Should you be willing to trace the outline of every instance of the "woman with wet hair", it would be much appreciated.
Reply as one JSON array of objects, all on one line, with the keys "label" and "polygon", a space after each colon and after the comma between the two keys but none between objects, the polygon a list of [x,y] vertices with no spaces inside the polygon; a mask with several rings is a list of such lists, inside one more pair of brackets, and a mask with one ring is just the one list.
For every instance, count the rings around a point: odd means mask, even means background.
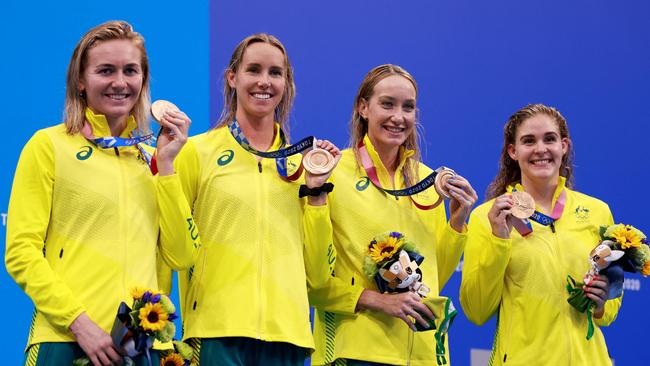
[{"label": "woman with wet hair", "polygon": [[[31,299],[35,306],[25,358],[25,365],[70,365],[74,359],[87,356],[93,365],[121,364],[122,357],[109,336],[120,302],[132,303],[131,290],[136,287],[158,290],[157,260],[162,259],[168,266],[180,270],[191,266],[198,241],[194,241],[186,226],[192,219],[189,205],[183,200],[180,181],[173,169],[173,161],[186,141],[190,120],[183,112],[168,112],[160,121],[165,130],[157,140],[157,176],[150,170],[151,150],[142,144],[149,138],[148,112],[149,108],[149,66],[143,37],[124,21],[110,21],[89,30],[77,44],[68,67],[64,122],[36,132],[24,147],[16,170],[9,206],[5,262],[8,272]],[[141,366],[147,360],[140,356],[135,362]],[[158,353],[152,352],[153,363],[158,361]]]},{"label": "woman with wet hair", "polygon": [[[513,364],[568,365],[611,364],[603,335],[599,327],[611,324],[617,315],[622,299],[608,300],[609,283],[607,277],[602,274],[584,288],[587,297],[595,303],[593,316],[596,328],[592,339],[586,340],[588,317],[574,309],[567,301],[566,275],[581,279],[589,268],[588,254],[600,240],[598,231],[600,226],[613,224],[613,218],[608,206],[602,201],[573,190],[573,148],[566,120],[557,109],[541,104],[531,104],[515,112],[505,124],[499,172],[489,187],[486,202],[476,208],[471,214],[465,253],[461,289],[461,303],[468,320],[480,325],[496,315],[497,324],[490,365]],[[544,220],[530,218],[528,224],[511,215],[517,204],[512,196],[525,191],[535,200],[530,204]]]},{"label": "woman with wet hair", "polygon": [[[416,331],[418,327],[431,330],[434,314],[426,302],[435,299],[457,266],[465,244],[465,222],[477,197],[470,183],[460,175],[456,175],[443,186],[450,196],[450,217],[447,221],[444,205],[434,205],[441,198],[433,187],[411,196],[396,196],[387,192],[415,186],[433,171],[421,162],[417,128],[417,85],[414,78],[400,66],[387,64],[374,67],[364,78],[354,101],[350,130],[350,148],[343,151],[343,156],[331,179],[336,188],[328,198],[331,220],[330,231],[336,251],[335,273],[325,286],[311,291],[310,298],[317,311],[314,329],[317,348],[312,358],[312,364],[375,365],[433,365],[448,360],[448,353],[437,346],[435,331]],[[394,293],[385,292],[366,272],[369,244],[388,231],[390,236],[376,247],[373,257],[386,258],[397,253],[397,245],[403,236],[418,247],[418,253],[425,258],[418,265],[422,281],[430,291],[424,296],[412,290]],[[441,347],[447,340],[439,339]]]},{"label": "woman with wet hair", "polygon": [[[278,156],[289,143],[288,119],[295,94],[293,71],[285,48],[276,37],[266,34],[256,34],[243,39],[235,49],[224,75],[224,109],[215,128],[191,138],[178,160],[177,168],[181,175],[186,196],[191,205],[203,239],[198,261],[192,270],[179,274],[183,301],[184,337],[194,348],[201,365],[255,365],[302,366],[309,352],[314,346],[310,328],[307,286],[317,286],[327,280],[329,273],[327,236],[319,232],[330,214],[325,203],[327,192],[325,183],[330,174],[301,173],[301,155]],[[339,150],[327,141],[318,141],[317,146],[328,151],[336,162],[340,156]],[[306,188],[310,192],[306,199],[299,197]]]}]

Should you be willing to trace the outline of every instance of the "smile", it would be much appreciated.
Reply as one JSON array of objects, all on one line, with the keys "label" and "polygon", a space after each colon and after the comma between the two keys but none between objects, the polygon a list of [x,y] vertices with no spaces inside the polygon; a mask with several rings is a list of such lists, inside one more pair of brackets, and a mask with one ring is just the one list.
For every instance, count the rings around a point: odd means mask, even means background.
[{"label": "smile", "polygon": [[539,159],[535,160],[531,160],[530,163],[533,165],[544,165],[552,163],[553,160],[551,159]]},{"label": "smile", "polygon": [[390,126],[383,126],[384,129],[390,132],[395,133],[402,133],[406,130],[405,128]]},{"label": "smile", "polygon": [[252,96],[257,99],[264,100],[269,99],[271,98],[271,94],[267,93],[253,93]]},{"label": "smile", "polygon": [[131,95],[129,94],[119,93],[115,93],[113,94],[106,94],[107,97],[114,100],[123,100],[129,97]]}]

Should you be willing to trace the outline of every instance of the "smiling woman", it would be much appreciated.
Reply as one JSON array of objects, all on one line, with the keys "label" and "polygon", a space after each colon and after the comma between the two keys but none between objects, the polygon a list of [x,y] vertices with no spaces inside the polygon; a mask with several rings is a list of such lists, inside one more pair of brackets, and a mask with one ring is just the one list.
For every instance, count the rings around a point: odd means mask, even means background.
[{"label": "smiling woman", "polygon": [[[135,287],[158,289],[157,262],[159,258],[174,269],[186,269],[193,263],[198,237],[187,230],[187,222],[192,220],[189,205],[183,200],[180,181],[173,171],[173,161],[186,141],[190,120],[181,112],[166,114],[160,122],[172,133],[162,133],[158,140],[157,152],[159,176],[154,176],[150,171],[151,148],[142,144],[148,139],[149,69],[143,38],[127,22],[111,21],[93,28],[81,38],[71,58],[68,70],[64,123],[37,131],[23,149],[17,167],[10,200],[5,263],[8,272],[36,305],[24,360],[26,365],[71,365],[74,359],[86,356],[94,365],[120,364],[123,358],[109,334],[121,302],[131,302],[131,289]],[[137,365],[145,364],[146,358],[142,356],[135,360]],[[152,362],[158,362],[158,353],[152,352]]]},{"label": "smiling woman", "polygon": [[[179,157],[177,166],[188,201],[193,207],[197,224],[201,229],[204,245],[200,251],[199,260],[193,270],[179,274],[184,322],[184,338],[193,345],[202,365],[302,366],[313,343],[310,330],[307,288],[325,282],[329,276],[328,243],[327,235],[321,231],[328,217],[328,208],[324,205],[326,193],[320,190],[306,200],[299,197],[302,181],[310,188],[322,187],[330,173],[316,175],[307,171],[302,177],[297,155],[284,158],[263,158],[260,154],[276,152],[288,144],[288,118],[295,94],[292,68],[285,47],[272,35],[256,34],[243,39],[234,51],[224,75],[224,109],[215,129],[193,137]],[[339,150],[326,140],[316,144],[330,153],[336,162],[340,156]]]},{"label": "smiling woman", "polygon": [[[440,196],[431,188],[409,198],[386,193],[418,185],[419,178],[432,174],[432,170],[421,162],[417,130],[417,85],[413,76],[400,66],[386,64],[375,67],[367,73],[359,88],[354,104],[350,126],[350,148],[344,151],[339,168],[333,173],[332,182],[338,187],[328,198],[331,220],[327,228],[332,236],[337,255],[334,275],[325,285],[310,291],[310,300],[317,309],[314,327],[316,350],[311,359],[314,365],[340,364],[353,365],[432,365],[446,363],[449,356],[442,333],[418,331],[418,329],[431,330],[435,318],[442,322],[445,317],[434,304],[439,300],[447,304],[438,294],[457,266],[465,243],[465,221],[477,197],[470,183],[460,175],[455,175],[444,185],[451,195],[449,221],[443,205],[418,205],[415,200],[435,202]],[[386,265],[396,255],[402,256],[398,266],[411,262],[404,249],[410,247],[406,241],[418,247],[418,265],[405,265],[402,272]],[[391,291],[367,272],[388,273],[386,267],[398,275],[385,275],[400,283]],[[368,258],[383,266],[381,270],[369,271]],[[411,285],[417,283],[420,293]],[[427,286],[418,286],[424,281]]]},{"label": "smiling woman", "polygon": [[[604,202],[573,190],[572,144],[566,120],[555,108],[539,104],[525,106],[511,116],[504,128],[504,138],[499,171],[488,190],[488,201],[476,208],[470,216],[467,245],[465,253],[461,289],[461,303],[468,318],[479,326],[496,314],[498,319],[491,359],[491,365],[509,364],[580,365],[595,364],[602,365],[611,364],[602,331],[598,328],[591,340],[585,339],[588,319],[568,304],[564,281],[568,275],[580,279],[589,268],[589,262],[584,259],[599,240],[598,227],[613,225],[612,213]],[[597,326],[607,326],[616,318],[621,302],[620,298],[608,300],[609,281],[605,275],[583,287],[587,297],[596,303],[593,313]],[[527,193],[534,198],[535,211],[528,221],[513,217],[514,194]],[[541,349],[553,349],[553,352],[537,352]]]},{"label": "smiling woman", "polygon": [[118,135],[126,126],[126,121],[131,111],[140,97],[144,77],[141,65],[142,53],[134,43],[128,40],[111,40],[100,43],[88,51],[87,63],[78,87],[81,93],[85,95],[88,106],[95,112],[106,116],[112,135]]}]

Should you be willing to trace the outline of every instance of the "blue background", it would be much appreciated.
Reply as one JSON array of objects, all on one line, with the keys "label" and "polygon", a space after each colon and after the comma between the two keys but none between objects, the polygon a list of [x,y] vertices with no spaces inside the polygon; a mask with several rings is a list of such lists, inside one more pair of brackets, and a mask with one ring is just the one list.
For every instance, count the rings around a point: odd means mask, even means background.
[{"label": "blue background", "polygon": [[[407,1],[370,0],[317,2],[301,1],[147,1],[124,3],[70,1],[63,3],[4,1],[0,34],[3,50],[0,60],[4,77],[2,110],[4,115],[0,191],[0,213],[5,217],[15,166],[22,146],[36,129],[61,122],[66,68],[75,44],[86,30],[109,19],[127,19],[145,36],[152,72],[152,97],[173,100],[193,119],[192,135],[205,131],[222,109],[222,74],[233,49],[242,38],[257,31],[276,34],[286,46],[296,74],[297,96],[292,117],[293,140],[309,134],[330,139],[341,146],[347,145],[347,127],[356,91],[366,71],[381,63],[397,63],[409,70],[419,83],[418,105],[425,130],[424,159],[429,166],[448,165],[470,179],[483,201],[483,193],[496,172],[504,122],[514,111],[528,103],[540,102],[557,107],[568,120],[576,152],[576,189],[608,202],[617,222],[631,223],[650,233],[645,213],[650,204],[647,186],[649,177],[645,143],[650,119],[650,5],[646,0],[615,2],[598,0],[492,1]],[[644,309],[650,298],[644,278],[634,275],[626,278],[627,291],[617,321],[605,331],[609,349],[618,366],[644,364],[644,334],[650,323]],[[32,309],[31,303],[3,269],[0,273],[2,292],[4,364],[20,364]],[[452,364],[469,365],[470,348],[490,349],[495,322],[479,328],[472,325],[460,314],[451,332]],[[461,275],[457,272],[443,292],[457,300]],[[6,235],[3,219],[0,236]]]}]

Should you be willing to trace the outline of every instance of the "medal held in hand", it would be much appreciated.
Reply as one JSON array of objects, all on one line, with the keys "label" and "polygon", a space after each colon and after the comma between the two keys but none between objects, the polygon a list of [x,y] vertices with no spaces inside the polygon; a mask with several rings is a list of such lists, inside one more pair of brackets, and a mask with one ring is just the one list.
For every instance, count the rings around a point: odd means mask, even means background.
[{"label": "medal held in hand", "polygon": [[167,111],[173,112],[174,111],[180,111],[180,109],[174,104],[168,101],[164,100],[157,100],[151,104],[151,113],[155,120],[160,123],[162,118]]},{"label": "medal held in hand", "polygon": [[304,168],[309,172],[315,175],[320,175],[325,174],[332,170],[334,166],[334,157],[326,150],[318,148],[314,148],[308,152],[303,156],[302,163]]},{"label": "medal held in hand", "polygon": [[511,211],[511,215],[519,219],[527,219],[531,217],[535,211],[535,201],[531,195],[524,191],[513,191],[512,193],[513,205]]}]

